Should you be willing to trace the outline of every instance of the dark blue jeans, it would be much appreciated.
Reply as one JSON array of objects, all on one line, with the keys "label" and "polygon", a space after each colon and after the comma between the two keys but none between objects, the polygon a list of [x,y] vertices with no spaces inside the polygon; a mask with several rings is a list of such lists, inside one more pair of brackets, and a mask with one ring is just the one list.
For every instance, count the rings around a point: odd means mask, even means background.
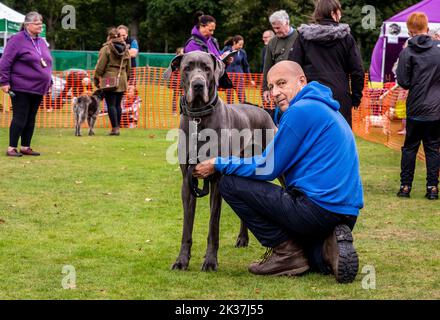
[{"label": "dark blue jeans", "polygon": [[335,227],[340,224],[347,224],[352,230],[358,217],[336,214],[322,208],[313,202],[304,194],[296,190],[288,191],[277,185],[268,182],[249,179],[236,176],[223,176],[220,181],[220,194],[264,247],[274,247],[289,239],[293,239],[303,245],[310,264],[313,270],[326,273],[328,270],[322,258],[322,249],[325,238],[329,236]]}]

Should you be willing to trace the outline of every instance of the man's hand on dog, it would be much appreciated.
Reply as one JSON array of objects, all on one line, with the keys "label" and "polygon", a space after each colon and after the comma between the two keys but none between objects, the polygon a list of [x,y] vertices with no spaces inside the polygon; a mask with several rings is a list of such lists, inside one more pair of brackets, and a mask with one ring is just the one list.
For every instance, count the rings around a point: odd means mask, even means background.
[{"label": "man's hand on dog", "polygon": [[196,166],[193,172],[193,176],[197,178],[206,178],[216,172],[214,163],[216,158],[211,158],[200,163]]}]

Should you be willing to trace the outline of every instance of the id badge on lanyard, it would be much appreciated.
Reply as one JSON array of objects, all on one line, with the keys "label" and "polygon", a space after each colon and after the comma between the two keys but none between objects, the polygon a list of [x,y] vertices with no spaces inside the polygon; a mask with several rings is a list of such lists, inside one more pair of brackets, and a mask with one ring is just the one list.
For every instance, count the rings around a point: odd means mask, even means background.
[{"label": "id badge on lanyard", "polygon": [[40,63],[43,68],[46,68],[48,66],[46,62],[42,56],[42,52],[38,42],[38,46],[36,45],[34,41],[30,35],[28,35],[35,49],[40,56]]},{"label": "id badge on lanyard", "polygon": [[43,68],[46,68],[47,66],[47,64],[43,58],[41,57],[40,61]]}]

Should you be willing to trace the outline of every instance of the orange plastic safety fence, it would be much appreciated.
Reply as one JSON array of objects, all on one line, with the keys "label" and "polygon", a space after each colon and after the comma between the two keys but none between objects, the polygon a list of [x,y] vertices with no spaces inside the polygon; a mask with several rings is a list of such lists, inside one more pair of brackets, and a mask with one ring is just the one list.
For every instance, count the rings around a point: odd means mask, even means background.
[{"label": "orange plastic safety fence", "polygon": [[[180,75],[176,71],[169,80],[164,80],[162,76],[165,68],[149,67],[134,68],[129,88],[125,93],[122,102],[122,112],[121,127],[158,128],[174,128],[179,126],[179,100],[182,93],[180,86]],[[53,73],[53,85],[49,93],[44,96],[36,121],[36,126],[40,128],[73,128],[74,124],[72,109],[73,98],[85,94],[91,94],[96,89],[93,85],[93,71],[74,70]],[[273,108],[272,104],[263,102],[261,89],[262,85],[262,74],[239,74],[231,73],[229,75],[236,89],[223,90],[219,92],[221,98],[228,103],[246,102],[267,108]],[[0,127],[8,127],[12,117],[12,111],[10,97],[4,93],[0,93]],[[107,107],[104,99],[101,103],[101,111],[95,127],[110,127],[110,122],[107,115]]]},{"label": "orange plastic safety fence", "polygon": [[[367,83],[364,89],[362,102],[359,108],[353,112],[353,130],[356,135],[373,142],[381,143],[395,150],[400,150],[403,144],[405,136],[406,98],[407,100],[408,91],[403,89],[392,82],[384,84],[383,88],[370,88]],[[424,160],[425,158],[422,148],[418,154],[419,159]]]}]

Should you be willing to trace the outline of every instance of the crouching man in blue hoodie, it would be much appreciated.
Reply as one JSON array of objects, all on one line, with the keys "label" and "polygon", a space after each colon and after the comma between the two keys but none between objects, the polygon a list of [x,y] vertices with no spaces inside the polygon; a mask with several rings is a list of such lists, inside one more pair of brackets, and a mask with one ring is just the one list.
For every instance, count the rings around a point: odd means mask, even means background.
[{"label": "crouching man in blue hoodie", "polygon": [[[290,61],[282,61],[271,68],[268,74],[268,82],[272,97],[283,112],[277,133],[262,155],[244,159],[234,157],[209,159],[197,165],[193,175],[202,179],[217,171],[223,174],[220,183],[220,192],[222,196],[263,246],[269,247],[261,262],[250,264],[249,271],[254,274],[263,275],[299,275],[311,270],[327,274],[332,272],[339,283],[348,283],[354,280],[358,271],[358,257],[353,245],[353,238],[351,232],[356,222],[359,211],[363,206],[363,193],[359,169],[359,162],[354,138],[350,128],[339,111],[339,103],[333,99],[331,90],[317,82],[308,83],[303,71],[297,63]],[[286,176],[286,189],[269,182],[282,175]]]}]

